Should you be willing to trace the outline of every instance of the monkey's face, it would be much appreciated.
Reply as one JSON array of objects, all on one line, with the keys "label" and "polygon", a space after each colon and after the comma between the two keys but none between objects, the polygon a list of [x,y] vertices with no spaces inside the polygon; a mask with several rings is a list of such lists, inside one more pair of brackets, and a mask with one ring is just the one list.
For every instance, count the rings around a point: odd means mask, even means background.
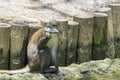
[{"label": "monkey's face", "polygon": [[56,33],[60,32],[58,30],[58,26],[56,25],[47,25],[45,28],[46,33],[47,32]]}]

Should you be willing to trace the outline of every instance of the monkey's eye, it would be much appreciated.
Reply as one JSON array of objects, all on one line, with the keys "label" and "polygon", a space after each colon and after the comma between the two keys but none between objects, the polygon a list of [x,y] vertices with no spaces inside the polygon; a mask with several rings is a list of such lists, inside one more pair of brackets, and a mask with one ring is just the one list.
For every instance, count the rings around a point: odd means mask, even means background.
[{"label": "monkey's eye", "polygon": [[49,28],[52,29],[53,29],[54,26],[50,25]]}]

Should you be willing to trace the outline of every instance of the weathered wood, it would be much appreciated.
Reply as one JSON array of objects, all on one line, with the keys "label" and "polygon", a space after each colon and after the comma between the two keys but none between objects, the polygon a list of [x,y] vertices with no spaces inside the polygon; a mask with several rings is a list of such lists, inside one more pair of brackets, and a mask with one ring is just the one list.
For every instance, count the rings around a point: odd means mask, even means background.
[{"label": "weathered wood", "polygon": [[43,19],[39,22],[41,22],[42,27],[44,27],[51,21],[48,19]]},{"label": "weathered wood", "polygon": [[0,23],[6,23],[10,20],[1,19],[0,17]]},{"label": "weathered wood", "polygon": [[76,63],[76,60],[77,48],[78,34],[78,23],[74,21],[69,21],[68,24],[68,34],[67,38],[68,36],[67,45],[67,59],[66,64],[69,65],[72,63]]},{"label": "weathered wood", "polygon": [[10,56],[10,69],[17,69],[22,68],[25,64],[25,58],[27,51],[27,39],[28,31],[28,27],[25,23],[19,22],[10,22],[11,26],[11,41]]},{"label": "weathered wood", "polygon": [[79,30],[78,34],[79,32],[78,37],[78,49],[77,52],[78,50],[77,57],[77,63],[79,63],[89,61],[91,60],[92,52],[92,46],[93,32],[94,20],[94,16],[91,14],[88,14],[84,15],[77,15],[73,17],[74,19],[74,21],[76,21],[80,24],[79,26]]},{"label": "weathered wood", "polygon": [[108,15],[104,13],[94,13],[95,18],[94,19],[94,37],[93,41],[94,39],[93,46],[94,44],[93,49],[93,59],[96,60],[100,60],[105,58],[105,56],[107,48],[107,22],[108,18],[107,20],[108,16]]},{"label": "weathered wood", "polygon": [[109,6],[111,7],[113,20],[114,36],[115,42],[115,57],[120,58],[120,4],[110,4]]},{"label": "weathered wood", "polygon": [[33,25],[29,25],[28,36],[28,43],[30,39],[34,32],[36,32],[39,28],[40,30],[40,26],[35,24],[36,25],[32,24]]},{"label": "weathered wood", "polygon": [[115,52],[114,39],[114,35],[113,24],[112,17],[111,8],[105,7],[107,8],[101,8],[97,9],[97,12],[106,13],[108,15],[108,19],[107,30],[107,51],[105,56],[109,58],[115,58]]},{"label": "weathered wood", "polygon": [[2,23],[0,23],[0,69],[8,69],[9,65],[9,54],[10,40],[10,27],[12,27],[8,24]]},{"label": "weathered wood", "polygon": [[58,41],[59,45],[58,51],[59,65],[61,66],[65,66],[66,64],[66,58],[67,44],[67,39],[68,25],[68,21],[65,19],[56,19],[57,22],[59,27],[59,43]]}]

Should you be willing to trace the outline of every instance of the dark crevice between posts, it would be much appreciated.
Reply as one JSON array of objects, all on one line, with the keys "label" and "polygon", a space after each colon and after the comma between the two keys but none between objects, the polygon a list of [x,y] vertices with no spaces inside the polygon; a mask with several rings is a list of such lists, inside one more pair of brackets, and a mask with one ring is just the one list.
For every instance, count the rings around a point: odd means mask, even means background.
[{"label": "dark crevice between posts", "polygon": [[25,40],[24,38],[23,44],[27,44],[25,45],[23,45],[21,50],[20,53],[22,53],[26,53],[22,55],[22,54],[21,55],[21,56],[25,56],[25,59],[22,59],[21,57],[21,64],[23,64],[23,66],[26,66],[27,62],[27,47],[28,39],[28,35]]},{"label": "dark crevice between posts", "polygon": [[[6,62],[8,62],[7,69],[9,69],[10,61],[10,48],[7,53],[8,55]],[[10,46],[9,45],[9,47],[10,47]]]},{"label": "dark crevice between posts", "polygon": [[94,32],[93,36],[94,34],[93,39],[94,37],[93,42],[93,52],[92,59],[94,60],[98,60],[105,59],[106,52],[107,48],[107,21],[108,15],[104,13],[94,13]]},{"label": "dark crevice between posts", "polygon": [[94,18],[95,17],[91,14],[82,14],[84,15],[78,14],[80,15],[75,15],[73,18],[73,20],[79,23],[78,30],[79,28],[78,32],[79,30],[78,35],[78,42],[77,57],[77,63],[79,63],[86,62],[91,60],[92,52],[92,46],[93,32]]},{"label": "dark crevice between posts", "polygon": [[[11,42],[10,44],[11,40],[11,37],[9,40],[9,46],[8,57],[8,71],[10,68],[10,56],[11,58],[10,54],[10,50]],[[11,33],[11,27],[10,29],[10,33]],[[12,35],[10,35],[10,36],[11,36]]]},{"label": "dark crevice between posts", "polygon": [[[77,62],[79,57],[78,52],[79,54],[78,48],[79,50],[79,44],[78,46],[79,42],[79,40],[80,28],[79,30],[80,22],[78,25],[78,32],[77,39],[77,43],[76,56],[76,64]],[[76,20],[76,22],[77,22],[77,21]]]},{"label": "dark crevice between posts", "polygon": [[109,6],[111,9],[113,21],[114,34],[115,48],[115,56],[116,58],[120,58],[120,3],[112,3],[114,4],[109,4]]},{"label": "dark crevice between posts", "polygon": [[115,58],[115,52],[114,39],[114,33],[113,24],[113,20],[112,15],[111,8],[107,7],[103,8],[96,9],[98,10],[96,12],[106,13],[108,16],[107,30],[107,51],[105,57],[109,58],[113,58],[111,59]]},{"label": "dark crevice between posts", "polygon": [[[0,48],[0,66],[1,64],[0,69],[4,69],[3,68],[2,64],[3,66],[5,62],[3,62],[3,48]],[[6,68],[7,70],[7,67]]]},{"label": "dark crevice between posts", "polygon": [[116,58],[120,58],[120,37],[118,38],[119,37],[115,37],[115,52],[116,52],[115,56]]}]

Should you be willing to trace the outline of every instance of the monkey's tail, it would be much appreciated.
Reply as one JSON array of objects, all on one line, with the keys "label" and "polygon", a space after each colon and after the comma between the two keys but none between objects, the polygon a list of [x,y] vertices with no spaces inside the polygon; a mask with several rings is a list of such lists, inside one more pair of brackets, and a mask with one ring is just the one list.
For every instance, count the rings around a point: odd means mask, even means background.
[{"label": "monkey's tail", "polygon": [[24,68],[16,70],[0,70],[0,73],[4,73],[11,74],[17,74],[29,72],[31,70],[29,66],[27,64]]}]

